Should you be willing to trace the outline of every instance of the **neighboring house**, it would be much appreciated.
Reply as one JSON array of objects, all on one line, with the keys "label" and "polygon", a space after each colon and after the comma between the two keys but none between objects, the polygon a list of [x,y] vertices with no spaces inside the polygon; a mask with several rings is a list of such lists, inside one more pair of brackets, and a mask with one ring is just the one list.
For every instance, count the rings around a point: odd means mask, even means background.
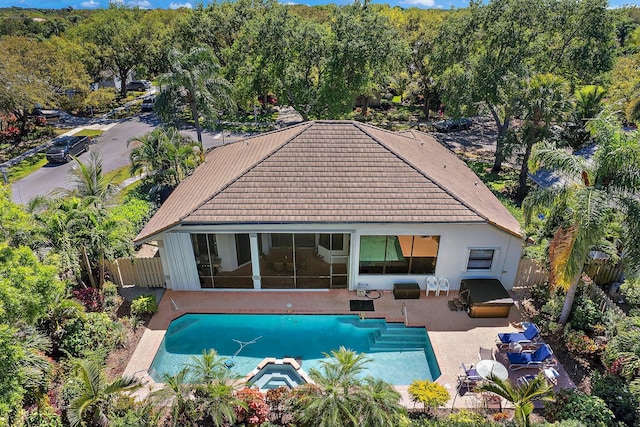
[{"label": "neighboring house", "polygon": [[215,148],[207,154],[205,163],[177,187],[136,238],[137,243],[157,240],[167,286],[175,290],[228,289],[357,289],[359,284],[366,284],[369,289],[390,290],[394,283],[418,282],[424,290],[427,275],[447,277],[453,289],[457,289],[462,278],[498,278],[509,290],[513,285],[521,254],[523,238],[518,222],[464,163],[430,136],[419,132],[397,133],[352,121],[311,121]]}]

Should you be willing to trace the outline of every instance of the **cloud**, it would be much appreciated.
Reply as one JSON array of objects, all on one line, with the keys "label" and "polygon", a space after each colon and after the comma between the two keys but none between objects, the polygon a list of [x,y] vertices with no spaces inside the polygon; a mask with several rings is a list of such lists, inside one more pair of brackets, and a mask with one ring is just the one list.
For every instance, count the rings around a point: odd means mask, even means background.
[{"label": "cloud", "polygon": [[132,0],[127,2],[127,5],[133,7],[137,7],[141,9],[148,9],[152,6],[150,1],[146,0]]},{"label": "cloud", "polygon": [[402,3],[412,6],[423,7],[434,7],[435,5],[435,0],[406,0]]},{"label": "cloud", "polygon": [[169,5],[169,9],[174,9],[185,8],[192,9],[193,7],[193,5],[189,2],[183,3],[179,3],[171,2]]},{"label": "cloud", "polygon": [[124,1],[122,0],[110,0],[109,3],[109,4],[118,5],[123,5],[124,3]]},{"label": "cloud", "polygon": [[100,6],[99,2],[94,0],[89,0],[81,3],[81,7],[86,8],[91,8],[89,9],[97,8]]}]

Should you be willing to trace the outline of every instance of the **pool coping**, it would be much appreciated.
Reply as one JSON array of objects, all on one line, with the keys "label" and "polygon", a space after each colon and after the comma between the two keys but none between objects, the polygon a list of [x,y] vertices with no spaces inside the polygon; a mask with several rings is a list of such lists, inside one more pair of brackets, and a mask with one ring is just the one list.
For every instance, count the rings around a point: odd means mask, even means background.
[{"label": "pool coping", "polygon": [[[381,291],[381,297],[375,299],[375,311],[358,313],[349,310],[349,299],[358,299],[356,292],[344,290],[326,290],[315,292],[270,291],[238,292],[233,290],[216,292],[178,291],[167,290],[160,302],[158,312],[152,317],[123,374],[136,376],[145,387],[138,390],[137,397],[143,398],[151,391],[163,387],[163,383],[156,383],[148,372],[165,335],[167,327],[172,320],[189,313],[204,314],[303,314],[358,315],[368,319],[383,319],[391,323],[404,323],[409,327],[422,327],[426,330],[440,370],[440,376],[434,381],[446,387],[452,397],[447,405],[459,407],[478,407],[478,402],[471,393],[460,397],[455,387],[461,363],[477,362],[478,358],[478,346],[495,347],[495,340],[498,332],[518,331],[517,325],[528,320],[519,306],[519,299],[515,296],[516,304],[508,318],[470,318],[463,312],[451,312],[447,306],[448,299],[453,298],[457,292],[452,290],[451,295],[427,296],[422,292],[419,299],[396,300],[391,291]],[[409,385],[393,386],[402,396],[402,404],[408,408],[414,408],[415,404],[408,393]],[[559,388],[575,387],[561,366]],[[513,380],[528,372],[509,372]]]}]

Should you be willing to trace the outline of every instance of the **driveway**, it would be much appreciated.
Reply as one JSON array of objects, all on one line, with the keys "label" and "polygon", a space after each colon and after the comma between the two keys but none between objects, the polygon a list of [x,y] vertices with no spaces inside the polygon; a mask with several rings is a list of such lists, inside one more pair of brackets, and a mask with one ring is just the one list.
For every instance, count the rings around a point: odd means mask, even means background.
[{"label": "driveway", "polygon": [[[162,123],[154,113],[144,113],[120,120],[96,119],[69,118],[65,125],[72,123],[79,126],[69,132],[74,133],[85,128],[104,130],[103,134],[93,140],[89,151],[99,151],[102,155],[104,173],[120,168],[129,164],[129,155],[132,147],[127,145],[130,139],[140,136],[157,128]],[[64,164],[48,164],[26,177],[12,184],[12,198],[15,203],[25,204],[37,196],[46,196],[58,189],[70,189],[73,185],[68,181],[75,162]],[[224,138],[220,132],[203,131],[202,135],[204,148],[208,149],[220,145],[236,141],[245,135],[225,133]],[[194,129],[186,129],[182,132],[196,140],[196,135]],[[87,152],[78,156],[81,161],[86,162],[89,156]]]}]

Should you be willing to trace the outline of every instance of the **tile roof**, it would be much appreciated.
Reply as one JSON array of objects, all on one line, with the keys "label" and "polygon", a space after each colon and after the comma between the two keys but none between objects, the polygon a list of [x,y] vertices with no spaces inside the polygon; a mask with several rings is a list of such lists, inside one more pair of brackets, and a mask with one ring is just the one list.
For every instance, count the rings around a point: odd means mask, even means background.
[{"label": "tile roof", "polygon": [[521,235],[519,224],[490,191],[464,163],[429,135],[420,132],[398,133],[351,121],[311,121],[215,148],[207,154],[205,163],[177,187],[136,238],[138,242],[180,223],[216,224],[235,223],[489,223],[517,236]]}]

